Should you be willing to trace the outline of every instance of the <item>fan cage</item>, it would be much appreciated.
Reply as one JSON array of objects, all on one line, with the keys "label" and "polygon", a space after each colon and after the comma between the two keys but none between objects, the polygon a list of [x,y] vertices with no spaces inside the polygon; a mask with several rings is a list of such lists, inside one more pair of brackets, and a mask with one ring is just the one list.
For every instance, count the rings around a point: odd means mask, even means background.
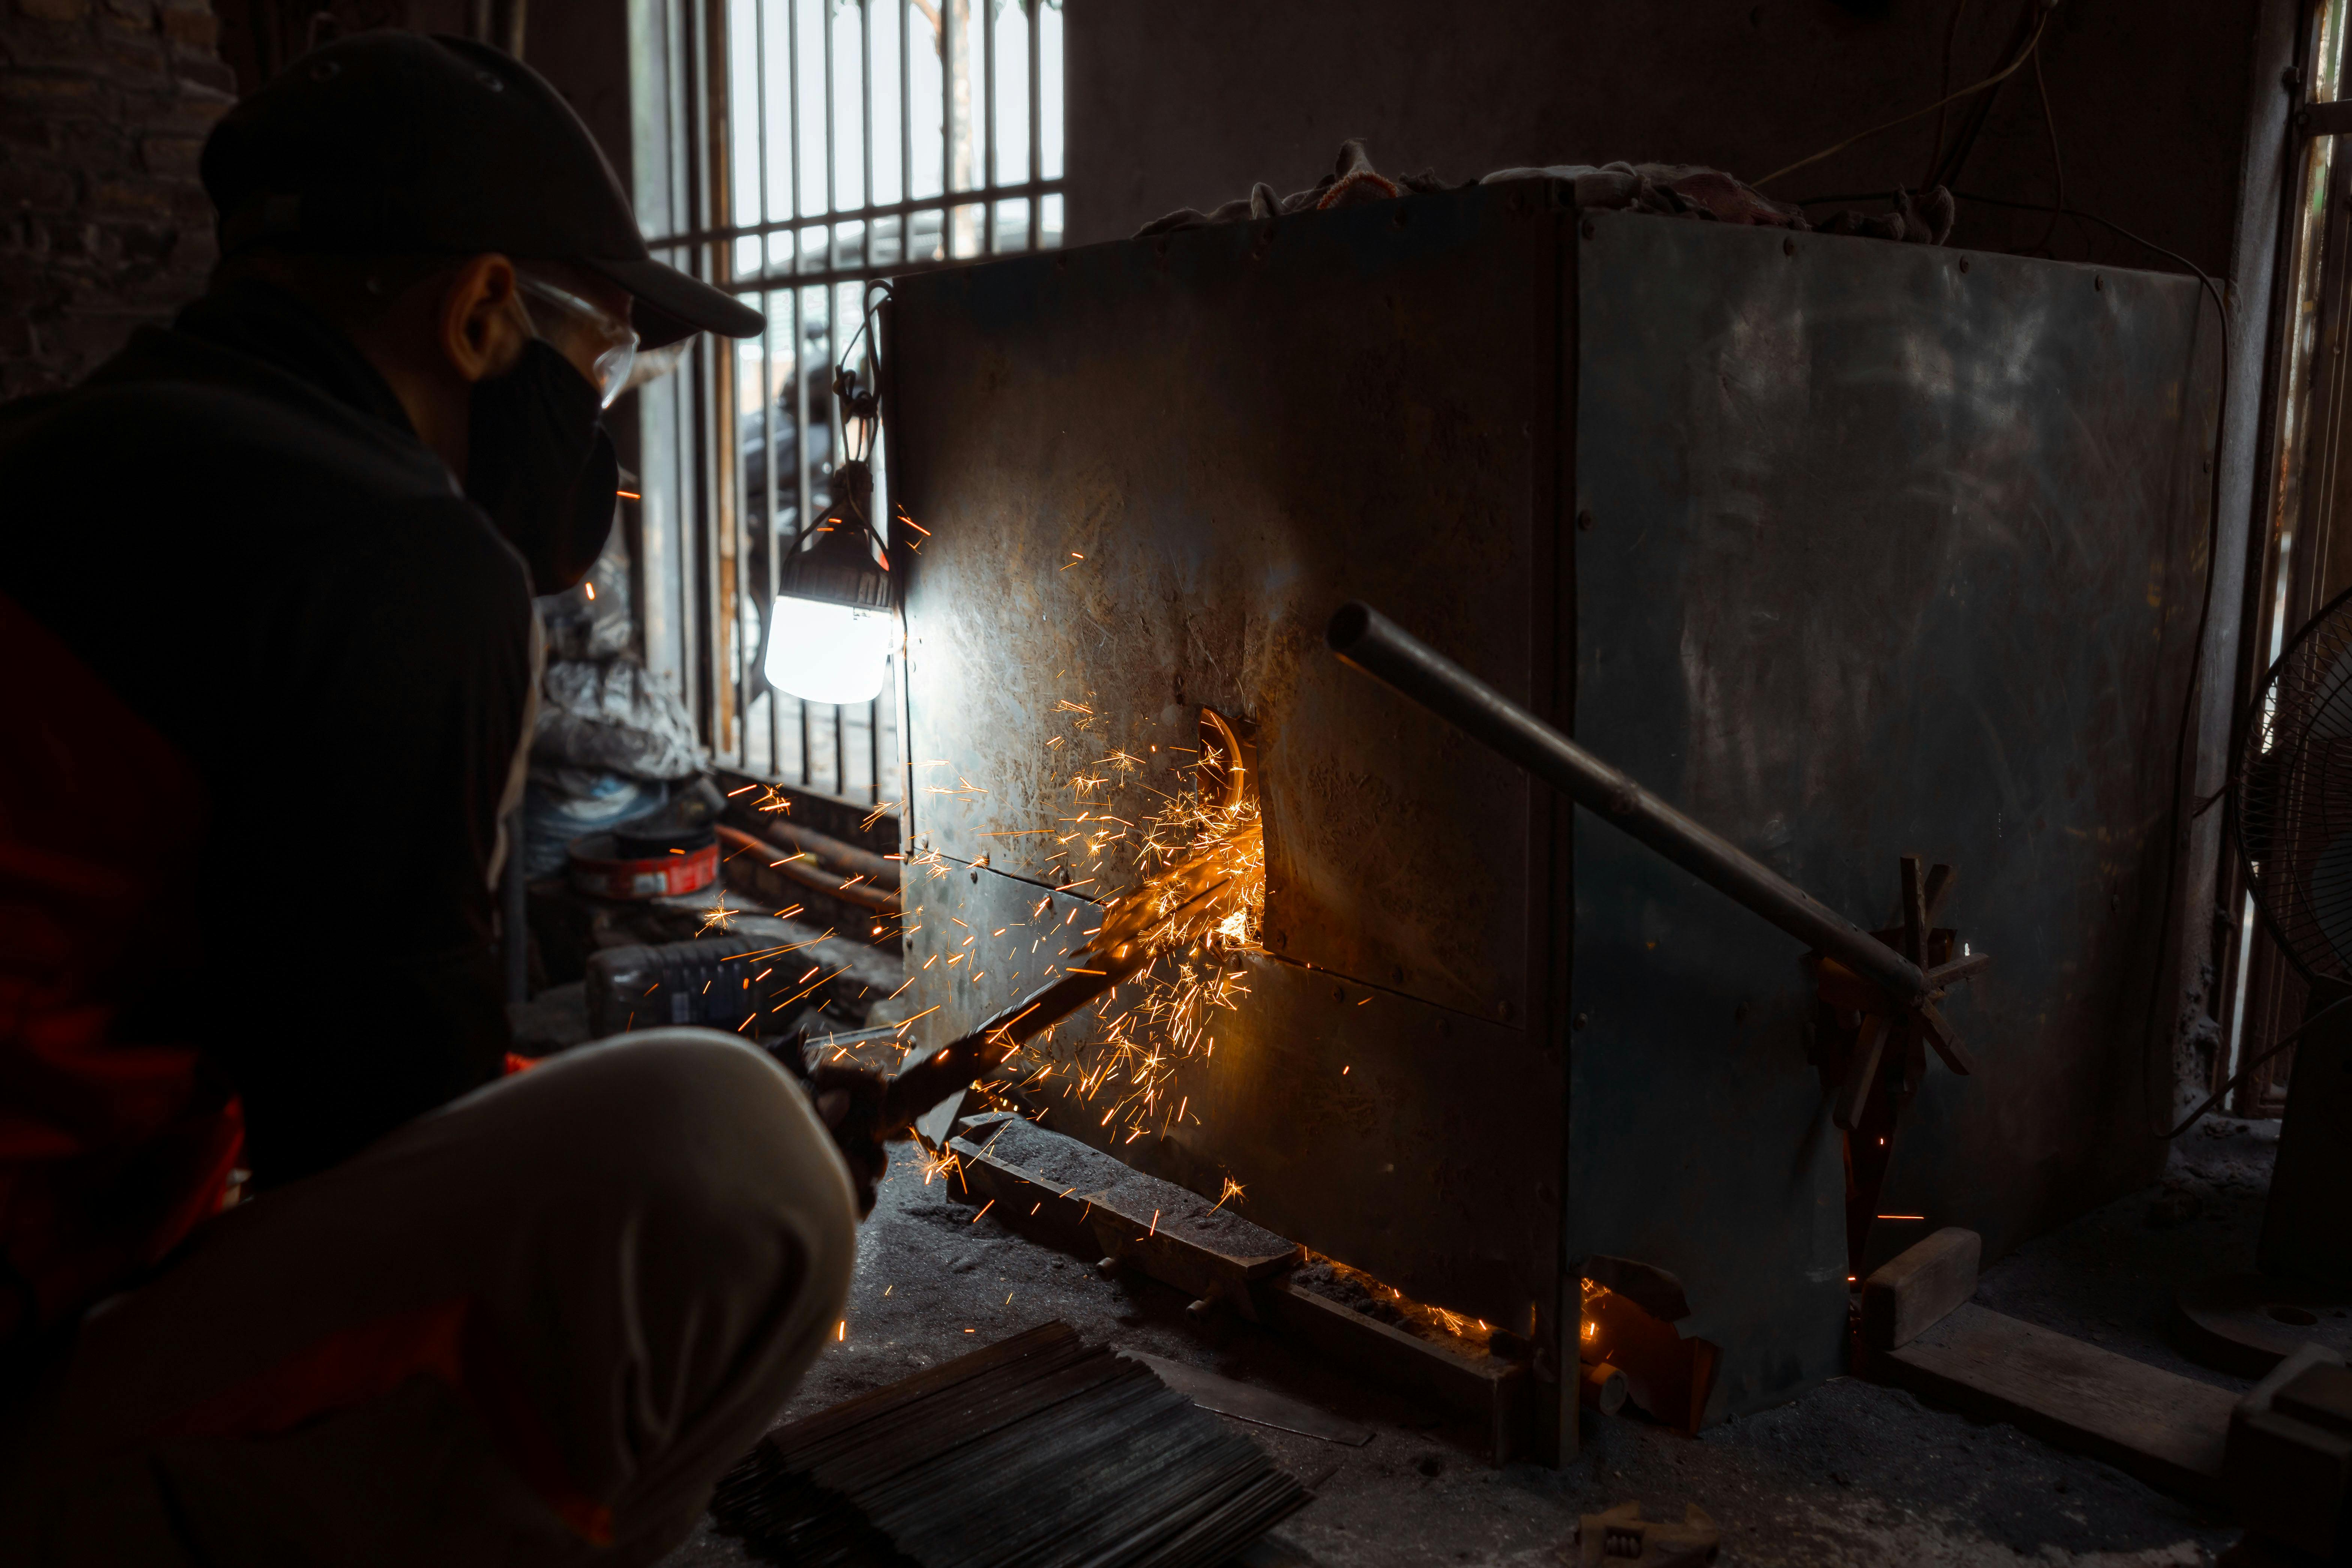
[{"label": "fan cage", "polygon": [[2256,908],[2281,952],[2305,979],[2352,977],[2352,589],[2330,600],[2295,636],[2267,673],[2247,716],[2232,784],[2232,818]]}]

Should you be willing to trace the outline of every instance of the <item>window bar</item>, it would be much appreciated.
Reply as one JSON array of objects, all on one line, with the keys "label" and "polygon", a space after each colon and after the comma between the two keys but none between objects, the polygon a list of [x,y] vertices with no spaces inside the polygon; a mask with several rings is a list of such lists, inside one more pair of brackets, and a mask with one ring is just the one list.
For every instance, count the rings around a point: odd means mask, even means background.
[{"label": "window bar", "polygon": [[948,231],[948,216],[955,191],[955,0],[939,0],[939,249],[955,255],[955,241]]},{"label": "window bar", "polygon": [[[795,226],[782,230],[789,246],[788,278],[798,274],[802,258],[801,230],[796,226],[803,207],[799,11],[800,0],[785,0],[787,29],[788,104],[789,113],[791,218]],[[809,485],[807,473],[808,431],[804,401],[805,381],[802,362],[805,338],[800,288],[788,284],[792,300],[790,318],[792,338],[788,363],[792,404],[794,411],[796,465],[792,548],[797,553],[808,522]],[[812,784],[806,700],[794,697],[800,732],[800,783],[804,789]],[[771,485],[780,492],[782,476],[774,476]]]},{"label": "window bar", "polygon": [[[863,132],[863,187],[861,205],[873,206],[876,195],[874,174],[873,42],[871,26],[871,0],[859,0],[861,79],[861,107]],[[862,249],[863,265],[871,266],[876,248],[872,221],[865,222]]]},{"label": "window bar", "polygon": [[[861,105],[863,137],[863,178],[862,205],[870,207],[876,201],[874,143],[874,58],[871,22],[872,0],[859,0],[861,67]],[[862,265],[871,268],[876,256],[877,235],[871,218],[863,223]],[[869,748],[873,747],[876,731],[869,729]],[[878,700],[868,707],[878,714]],[[860,301],[862,324],[863,289],[861,285]],[[878,533],[879,519],[872,520]]]},{"label": "window bar", "polygon": [[[829,273],[838,266],[840,259],[835,215],[839,211],[837,130],[838,111],[835,75],[835,0],[819,0],[822,16],[825,220],[822,227],[824,267]],[[827,422],[831,427],[830,373],[838,339],[831,292],[828,287],[826,353],[824,356]],[[847,793],[838,742],[840,724],[839,704],[835,705],[835,767],[836,795]],[[837,466],[843,455],[836,429],[828,453],[832,465]],[[813,499],[806,513],[809,526],[818,523]]]},{"label": "window bar", "polygon": [[[839,464],[845,446],[837,401],[830,393],[830,379],[841,351],[839,289],[835,284],[822,285],[824,310],[823,319],[824,352],[818,362],[821,386],[814,402],[827,437],[828,461],[828,506],[838,497],[832,481],[832,469]],[[843,717],[840,704],[833,704],[833,721],[835,748],[833,763],[834,795],[844,795],[847,793],[846,766],[841,745]],[[812,512],[820,510],[812,497]]]},{"label": "window bar", "polygon": [[[694,439],[704,431],[704,411],[708,408],[707,366],[709,356],[708,342],[698,341],[689,353],[688,369],[697,393],[681,423],[683,437],[693,443],[681,464],[680,474],[694,476],[693,505],[679,509],[679,556],[682,578],[687,562],[702,563],[709,532],[702,523],[709,496],[708,474],[709,443]],[[701,10],[681,4],[682,27],[693,68],[681,104],[689,157],[688,194],[698,228],[708,228],[715,219],[708,199],[708,153],[703,137],[691,133],[704,121],[703,102],[709,91],[709,58]],[[713,580],[708,568],[696,571],[696,582],[682,584],[682,640],[688,711],[705,719],[705,734],[713,733],[706,713],[707,617],[703,604]],[[680,258],[689,276],[702,271],[699,245]]]},{"label": "window bar", "polygon": [[[777,365],[772,290],[762,288],[759,298],[762,321],[761,376],[761,426],[764,452],[762,499],[760,510],[763,556],[765,562],[764,592],[757,608],[757,624],[766,630],[772,616],[781,574],[780,542],[776,526],[781,483],[775,427]],[[780,777],[783,773],[782,713],[784,693],[768,686],[763,668],[758,672],[761,684],[767,688],[770,773]]]},{"label": "window bar", "polygon": [[746,668],[740,654],[742,603],[745,586],[744,536],[744,481],[734,389],[740,385],[744,346],[730,338],[715,356],[719,395],[713,418],[719,433],[716,455],[727,503],[713,521],[723,577],[718,642],[712,657],[719,662],[731,700],[731,742],[738,766],[748,767],[750,760],[750,724],[746,703]]},{"label": "window bar", "polygon": [[1042,224],[1043,196],[1033,188],[1042,184],[1042,110],[1040,16],[1042,0],[1024,0],[1028,64],[1027,82],[1028,153],[1027,183],[1033,189],[1028,199],[1029,237],[1028,248],[1033,252],[1042,248]]},{"label": "window bar", "polygon": [[[698,246],[715,237],[730,240],[772,235],[794,226],[792,219],[778,219],[763,224],[748,224],[707,231],[693,231],[665,237],[662,243],[682,247]],[[886,217],[919,209],[935,213],[942,198],[934,196],[855,209],[843,216],[849,218]],[[874,270],[856,264],[835,268],[818,264],[803,269],[810,279],[823,279],[830,272],[835,280],[854,280],[869,275]],[[996,189],[994,195],[1007,198],[1060,193],[1061,182],[1049,180],[1034,186],[1024,184],[1004,185]]]},{"label": "window bar", "polygon": [[[994,190],[998,178],[997,32],[993,14],[999,0],[977,0],[978,25],[982,35],[982,79],[985,86],[984,95],[973,94],[982,116],[981,167],[977,188],[986,193]],[[982,256],[996,254],[999,203],[992,195],[982,205],[982,220],[987,228],[977,252]]]},{"label": "window bar", "polygon": [[[787,16],[787,63],[790,79],[789,90],[791,174],[791,218],[796,224],[803,212],[801,132],[802,128],[799,56],[800,28],[798,23],[799,0],[784,0]],[[791,270],[797,273],[800,262],[800,242],[797,228],[787,231],[791,234]],[[795,300],[794,320],[797,324],[799,311]],[[794,359],[797,366],[798,353],[796,342]]]},{"label": "window bar", "polygon": [[[740,617],[742,582],[740,443],[736,408],[740,372],[740,344],[713,339],[709,354],[707,453],[710,466],[707,537],[711,566],[709,618],[714,752],[732,752],[739,767],[748,760],[748,723],[743,703]],[[723,230],[732,220],[731,66],[724,0],[707,0],[703,14],[708,66],[704,118],[711,139],[706,170],[712,226]],[[717,237],[702,247],[703,278],[723,289],[731,274],[731,240]]]},{"label": "window bar", "polygon": [[[824,108],[824,176],[826,198],[825,211],[829,217],[839,209],[837,184],[837,150],[836,142],[837,109],[835,76],[835,41],[833,23],[834,0],[820,0],[823,10],[823,76]],[[834,265],[832,224],[825,225],[827,267]]]},{"label": "window bar", "polygon": [[[781,571],[776,524],[781,487],[775,431],[776,366],[772,290],[763,287],[759,293],[761,321],[760,372],[760,427],[763,449],[762,492],[759,513],[761,556],[765,561],[764,591],[754,608],[753,624],[765,630],[772,615]],[[758,124],[759,217],[762,224],[768,221],[772,155],[769,130],[768,58],[765,44],[766,0],[753,0]],[[784,694],[767,687],[764,668],[754,669],[755,689],[766,689],[769,773],[776,777],[782,774],[781,708]],[[767,239],[758,240],[761,275],[768,274]],[[764,637],[755,639],[748,658],[756,661],[764,651]]]},{"label": "window bar", "polygon": [[[912,202],[911,33],[912,0],[898,0],[899,90],[898,100],[901,121],[899,144],[901,165],[900,197],[903,202]],[[902,218],[901,262],[913,260],[913,217],[911,212]]]},{"label": "window bar", "polygon": [[[796,506],[794,533],[794,550],[814,521],[810,518],[809,422],[806,395],[808,378],[803,362],[808,337],[805,317],[805,289],[796,284],[792,287],[793,350],[790,360],[796,436]],[[805,700],[795,699],[800,710],[801,738],[801,782],[803,787],[813,787],[810,722]],[[799,239],[796,233],[793,244],[796,266],[799,255]]]}]

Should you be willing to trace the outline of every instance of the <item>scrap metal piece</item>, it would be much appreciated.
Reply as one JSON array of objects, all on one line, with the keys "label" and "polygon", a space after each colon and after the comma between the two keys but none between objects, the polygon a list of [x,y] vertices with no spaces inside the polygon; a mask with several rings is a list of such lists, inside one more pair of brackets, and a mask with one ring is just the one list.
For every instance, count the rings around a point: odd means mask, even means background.
[{"label": "scrap metal piece", "polygon": [[1639,1501],[1630,1501],[1595,1514],[1582,1515],[1577,1533],[1580,1568],[1678,1568],[1714,1562],[1719,1549],[1720,1534],[1710,1517],[1695,1504],[1686,1505],[1682,1523],[1645,1521]]}]

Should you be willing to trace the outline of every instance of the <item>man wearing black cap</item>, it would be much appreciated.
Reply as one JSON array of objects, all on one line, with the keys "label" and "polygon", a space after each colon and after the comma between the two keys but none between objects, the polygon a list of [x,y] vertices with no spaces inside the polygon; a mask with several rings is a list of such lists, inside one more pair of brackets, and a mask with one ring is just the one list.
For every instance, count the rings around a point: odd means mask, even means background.
[{"label": "man wearing black cap", "polygon": [[[576,116],[527,68],[475,44],[374,32],[316,50],[226,118],[203,157],[224,250],[212,291],[70,391],[0,409],[0,668],[9,671],[0,752],[0,1554],[12,1563],[647,1563],[686,1533],[717,1477],[761,1431],[841,1316],[859,1194],[806,1096],[761,1053],[709,1030],[635,1034],[511,1076],[489,931],[503,808],[519,790],[539,659],[530,599],[579,580],[613,518],[615,465],[600,421],[639,346],[760,329],[754,311],[650,258],[617,183]],[[250,1168],[252,1197],[223,1207],[230,1166]]]}]

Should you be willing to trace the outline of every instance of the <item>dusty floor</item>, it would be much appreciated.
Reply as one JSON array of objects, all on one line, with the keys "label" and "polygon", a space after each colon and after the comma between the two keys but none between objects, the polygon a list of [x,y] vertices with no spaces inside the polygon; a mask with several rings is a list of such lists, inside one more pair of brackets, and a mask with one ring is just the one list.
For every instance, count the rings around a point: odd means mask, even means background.
[{"label": "dusty floor", "polygon": [[[1522,1464],[1493,1469],[1476,1453],[1475,1435],[1314,1364],[1247,1324],[1194,1325],[1177,1292],[1151,1282],[1102,1278],[1083,1259],[1023,1239],[922,1179],[919,1154],[902,1145],[865,1234],[844,1343],[827,1350],[785,1415],[798,1416],[1051,1317],[1092,1338],[1192,1363],[1310,1401],[1375,1429],[1370,1445],[1349,1448],[1261,1427],[1243,1426],[1318,1494],[1276,1532],[1287,1560],[1331,1565],[1559,1563],[1578,1513],[1639,1498],[1655,1519],[1697,1502],[1724,1530],[1723,1563],[1736,1564],[2206,1563],[2237,1538],[2226,1520],[2003,1426],[1980,1425],[1857,1379],[1839,1379],[1787,1405],[1685,1438],[1637,1419],[1589,1416],[1584,1454],[1564,1472]],[[2165,1186],[2117,1201],[1990,1268],[1977,1298],[1989,1305],[2228,1387],[2245,1384],[2185,1361],[2163,1329],[2169,1286],[2210,1268],[2251,1267],[2277,1124],[2213,1121],[2183,1137]],[[715,1568],[753,1561],[706,1525],[667,1561],[668,1568]]]}]

